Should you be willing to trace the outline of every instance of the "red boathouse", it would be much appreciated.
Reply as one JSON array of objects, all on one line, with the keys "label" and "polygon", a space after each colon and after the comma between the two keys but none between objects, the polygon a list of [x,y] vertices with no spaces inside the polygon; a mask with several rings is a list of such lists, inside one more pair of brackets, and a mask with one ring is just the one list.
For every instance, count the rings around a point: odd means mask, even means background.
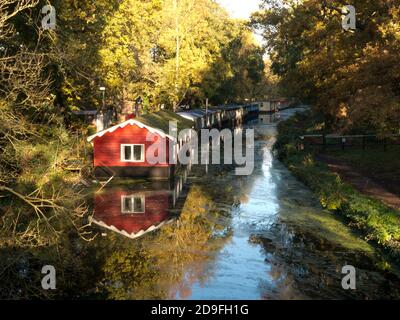
[{"label": "red boathouse", "polygon": [[[170,149],[177,142],[174,137],[169,135],[169,122],[173,121],[177,123],[178,131],[186,129],[192,128],[193,124],[189,121],[172,112],[163,110],[159,112],[149,114],[133,119],[128,120],[105,130],[99,132],[87,139],[93,144],[94,152],[94,169],[96,177],[141,177],[159,179],[167,179],[171,177],[175,170],[175,165],[171,164],[169,160]],[[161,152],[165,152],[165,155],[156,155],[164,161],[156,164],[150,164],[146,156],[146,152],[155,140],[158,144],[162,144],[166,146]],[[189,140],[188,136],[176,146],[174,152],[176,154],[180,145]],[[153,134],[154,141],[147,141],[147,137],[149,133]]]},{"label": "red boathouse", "polygon": [[94,205],[94,214],[90,221],[99,226],[118,233],[132,239],[137,238],[145,234],[156,230],[169,223],[174,219],[169,212],[169,192],[166,190],[162,191],[138,192],[133,193],[128,190],[121,188],[106,191],[101,194],[96,194]]},{"label": "red boathouse", "polygon": [[180,175],[175,177],[174,181],[155,182],[137,185],[132,189],[132,186],[114,184],[112,183],[94,195],[93,215],[90,219],[90,222],[98,226],[115,232],[132,239],[137,238],[154,231],[175,220],[185,201],[187,193],[183,191],[188,175],[190,167],[187,167],[185,171]]}]

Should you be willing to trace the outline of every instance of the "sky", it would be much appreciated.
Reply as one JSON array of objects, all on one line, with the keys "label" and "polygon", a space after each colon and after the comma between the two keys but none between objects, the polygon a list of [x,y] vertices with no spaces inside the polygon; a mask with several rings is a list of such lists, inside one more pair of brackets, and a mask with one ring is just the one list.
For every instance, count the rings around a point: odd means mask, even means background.
[{"label": "sky", "polygon": [[232,17],[237,18],[241,18],[246,19],[250,17],[251,13],[258,10],[258,6],[263,1],[259,0],[216,0],[224,7],[225,7]]},{"label": "sky", "polygon": [[[262,0],[217,0],[230,14],[234,18],[248,19],[253,12],[258,10]],[[261,36],[255,33],[256,40],[261,44],[264,42]]]}]

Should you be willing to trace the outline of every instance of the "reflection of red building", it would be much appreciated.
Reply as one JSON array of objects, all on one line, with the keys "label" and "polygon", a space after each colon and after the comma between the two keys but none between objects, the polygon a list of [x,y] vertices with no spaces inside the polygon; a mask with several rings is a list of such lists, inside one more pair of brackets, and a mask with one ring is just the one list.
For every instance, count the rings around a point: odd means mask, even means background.
[{"label": "reflection of red building", "polygon": [[137,238],[145,234],[153,231],[174,220],[179,212],[179,209],[183,204],[185,197],[184,187],[191,167],[187,166],[183,173],[175,178],[173,185],[171,181],[165,182],[154,182],[137,186],[139,189],[134,190],[121,186],[109,186],[104,188],[102,192],[94,195],[94,207],[93,216],[90,221],[96,225],[121,234],[132,239]]},{"label": "reflection of red building", "polygon": [[169,211],[169,191],[157,191],[145,192],[131,191],[124,189],[111,189],[101,194],[96,195],[94,201],[94,214],[92,220],[93,223],[108,229],[119,233],[130,238],[136,238],[155,230],[172,221]]}]

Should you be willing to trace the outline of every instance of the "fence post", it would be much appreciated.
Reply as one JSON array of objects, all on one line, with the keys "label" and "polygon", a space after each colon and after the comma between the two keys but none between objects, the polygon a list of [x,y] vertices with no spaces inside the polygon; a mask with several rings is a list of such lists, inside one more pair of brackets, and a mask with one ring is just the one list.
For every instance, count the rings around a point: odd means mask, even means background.
[{"label": "fence post", "polygon": [[366,140],[365,135],[363,135],[362,140],[362,149],[365,150],[366,148]]},{"label": "fence post", "polygon": [[387,139],[385,136],[384,141],[384,150],[386,153],[387,149]]},{"label": "fence post", "polygon": [[323,137],[323,149],[325,152],[326,148],[326,136],[324,132]]},{"label": "fence post", "polygon": [[304,150],[304,136],[300,136],[300,141],[298,141],[297,149],[299,149],[296,151],[300,151]]},{"label": "fence post", "polygon": [[344,152],[345,148],[346,138],[342,137],[341,141],[342,145],[342,149]]}]

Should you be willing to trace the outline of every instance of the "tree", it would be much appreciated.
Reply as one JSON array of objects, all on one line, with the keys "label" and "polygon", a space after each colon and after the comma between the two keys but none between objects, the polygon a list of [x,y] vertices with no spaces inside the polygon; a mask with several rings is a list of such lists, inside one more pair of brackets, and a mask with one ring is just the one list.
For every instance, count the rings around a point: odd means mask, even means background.
[{"label": "tree", "polygon": [[122,2],[118,9],[109,16],[106,20],[106,25],[102,35],[103,42],[100,52],[100,67],[99,71],[108,87],[112,90],[111,95],[118,101],[133,101],[139,96],[145,97],[147,101],[154,103],[155,101],[154,88],[157,84],[157,62],[161,53],[158,50],[157,44],[161,27],[160,18],[162,5],[161,1],[155,0],[147,1],[131,0],[127,0]]},{"label": "tree", "polygon": [[[105,85],[106,81],[104,77],[103,66],[101,62],[101,55],[100,50],[104,47],[101,38],[108,19],[118,9],[120,1],[116,0],[101,0],[94,2],[70,0],[64,0],[55,2],[57,13],[57,28],[52,37],[51,56],[56,70],[55,79],[57,103],[65,109],[67,114],[73,110],[98,109],[101,107],[101,98],[99,87]],[[106,101],[112,104],[112,100]]]},{"label": "tree", "polygon": [[[61,164],[76,150],[74,143],[65,127],[55,100],[52,60],[49,54],[49,34],[40,29],[38,24],[41,18],[39,1],[20,0],[22,1],[4,1],[0,6],[1,25],[0,32],[1,49],[0,56],[0,130],[0,199],[1,203],[0,210],[1,219],[0,226],[0,245],[19,246],[38,246],[54,243],[59,235],[59,225],[62,220],[66,220],[78,227],[80,219],[87,209],[78,202],[82,199],[71,187]],[[68,178],[76,179],[77,177],[73,175]]]},{"label": "tree", "polygon": [[[255,43],[250,30],[242,21],[231,20],[226,12],[215,1],[205,0],[152,0],[147,1],[125,0],[107,21],[102,33],[103,45],[100,53],[103,76],[111,90],[115,101],[132,100],[141,95],[148,110],[164,104],[171,108],[183,103],[202,105],[207,97],[212,102],[228,101],[237,102],[255,98],[264,82],[263,50]],[[220,90],[226,91],[221,95]]]},{"label": "tree", "polygon": [[214,90],[214,95],[212,99],[220,103],[227,103],[231,102],[242,103],[246,101],[253,101],[263,97],[263,89],[269,86],[266,79],[264,59],[263,56],[264,52],[260,46],[256,43],[253,35],[249,28],[242,21],[236,21],[231,26],[233,33],[230,37],[228,42],[223,49],[220,59],[220,64],[226,71],[225,73],[221,72],[215,75],[218,85]]},{"label": "tree", "polygon": [[259,28],[263,28],[272,61],[272,67],[275,73],[281,76],[281,86],[288,95],[295,96],[313,104],[316,110],[324,115],[327,130],[374,132],[381,134],[399,133],[399,80],[398,65],[395,61],[399,59],[398,14],[398,1],[357,1],[355,5],[357,13],[357,30],[350,32],[344,31],[341,26],[341,9],[346,3],[342,1],[275,1],[269,0],[265,2],[264,10],[253,16],[254,25]]}]

